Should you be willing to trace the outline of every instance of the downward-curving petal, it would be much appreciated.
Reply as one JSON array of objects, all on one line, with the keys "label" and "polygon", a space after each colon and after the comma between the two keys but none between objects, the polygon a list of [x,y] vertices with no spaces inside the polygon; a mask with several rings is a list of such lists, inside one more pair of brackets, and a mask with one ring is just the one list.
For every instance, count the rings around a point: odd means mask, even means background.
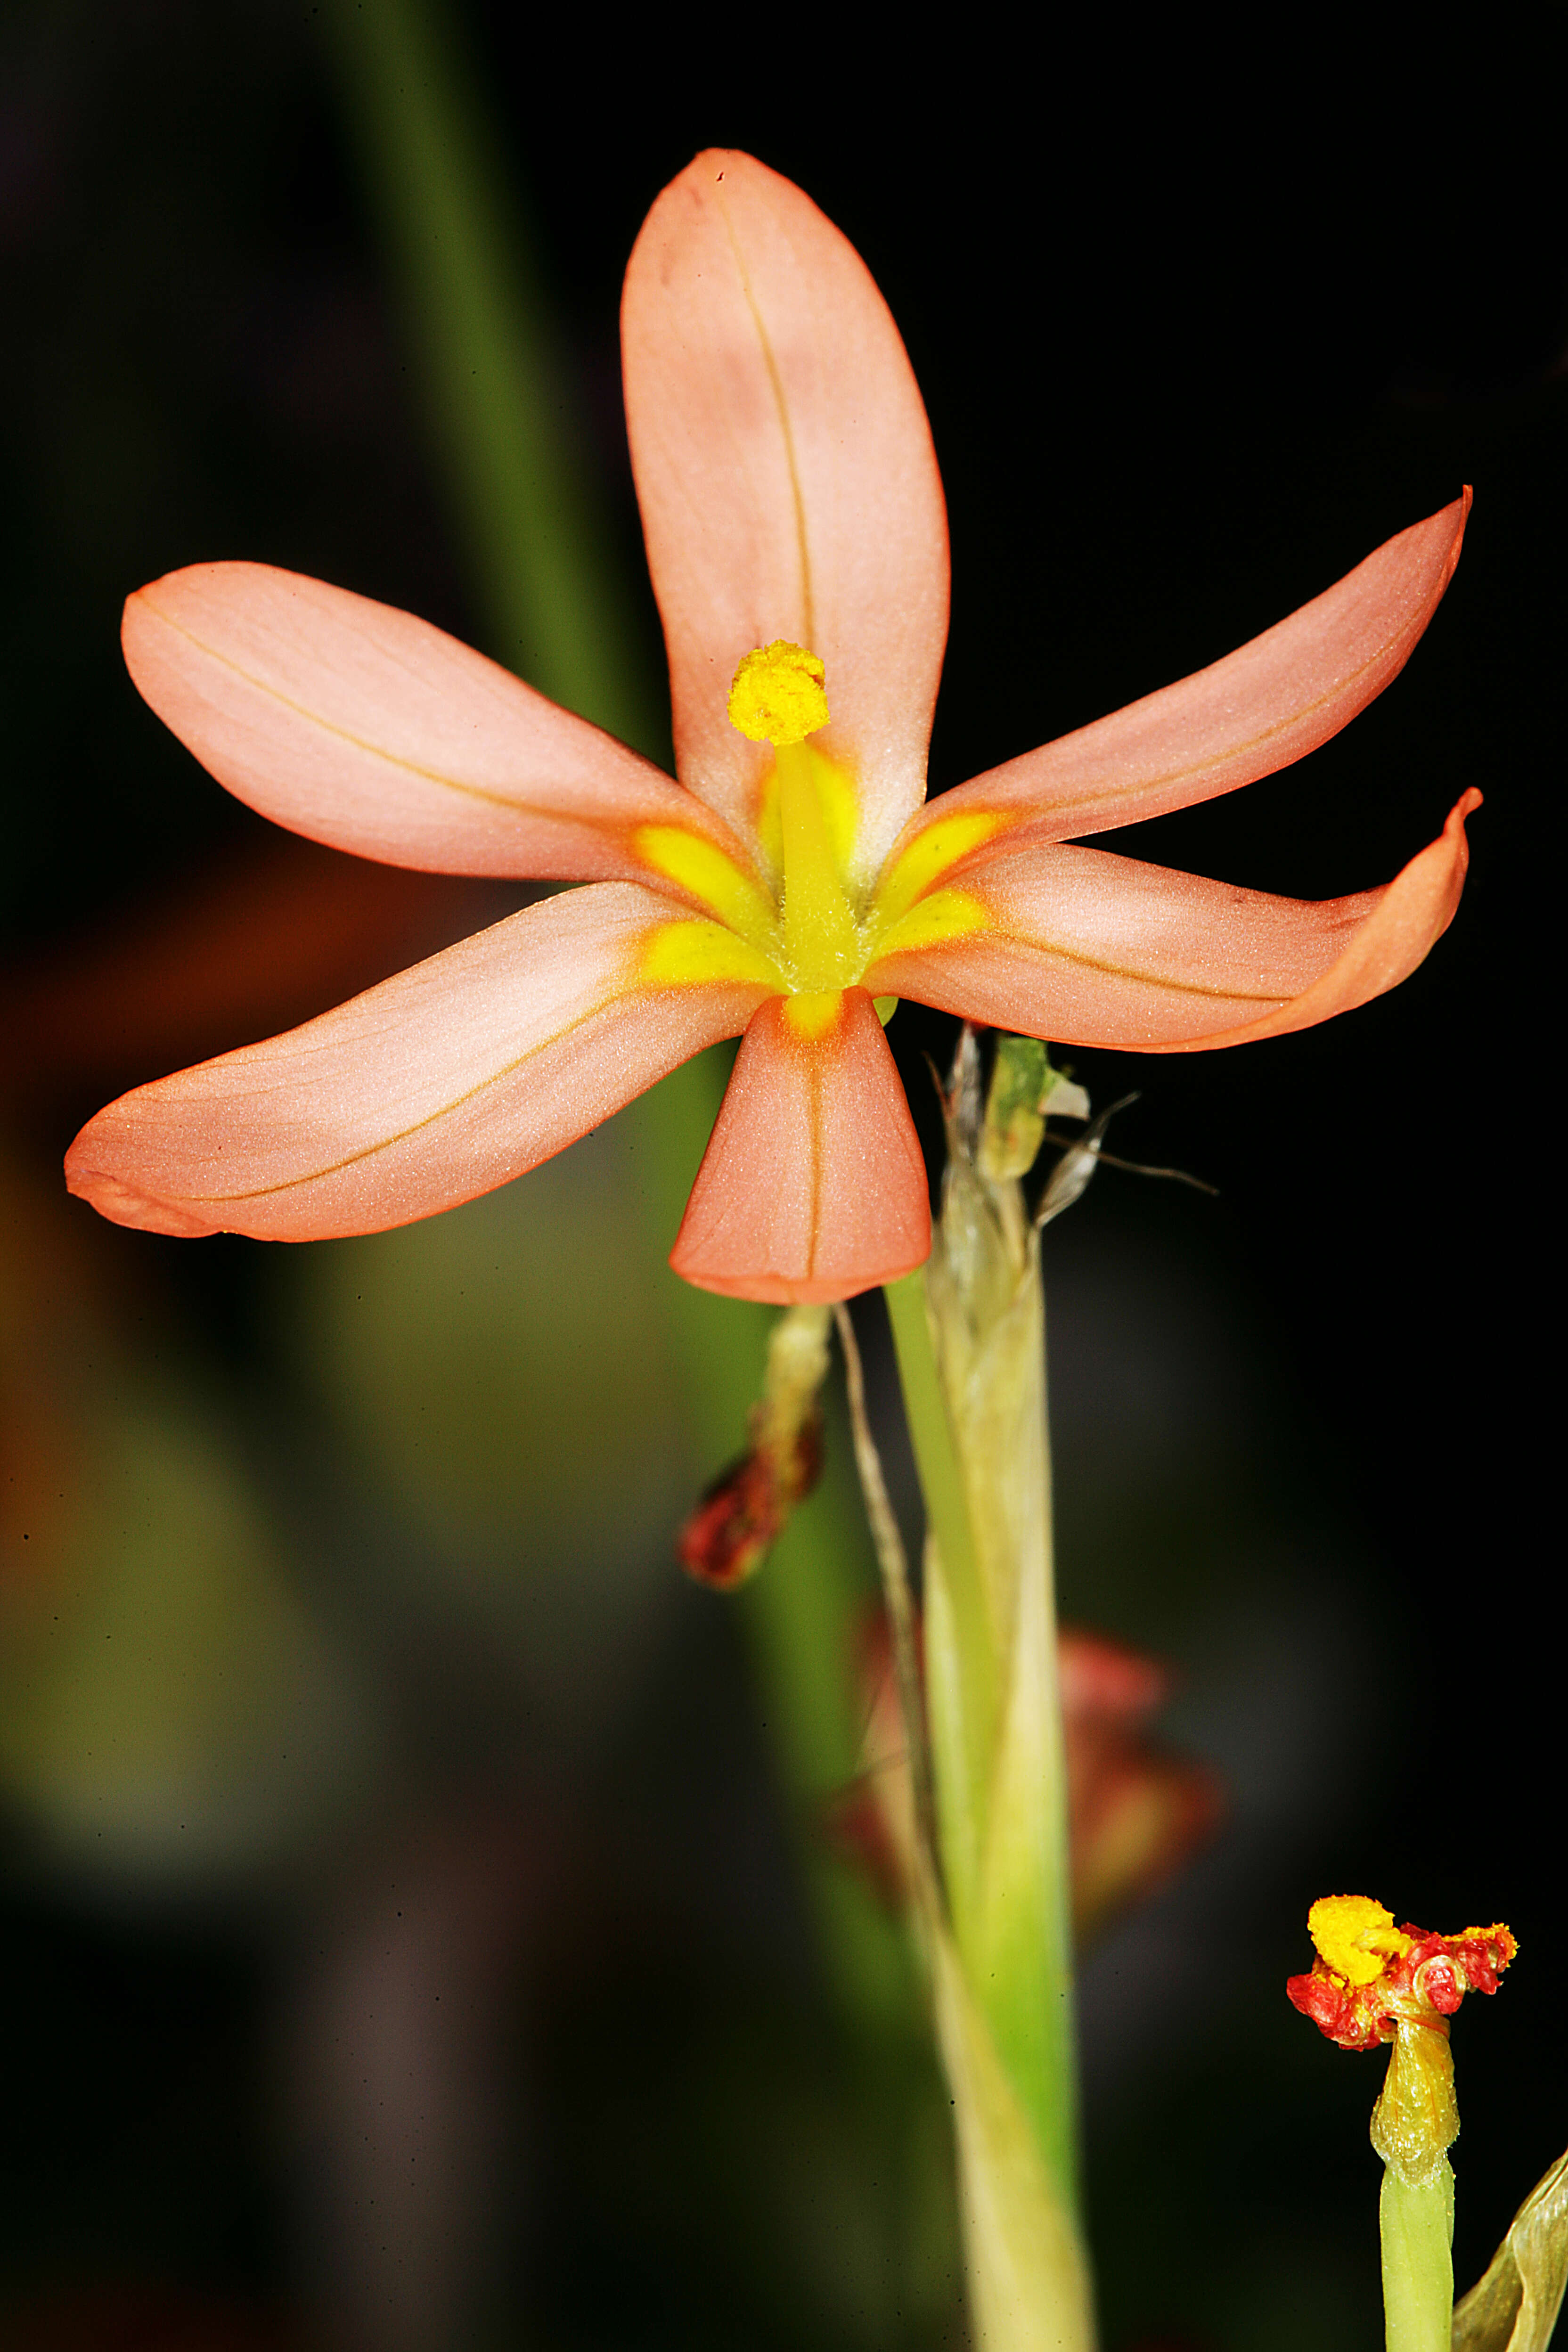
[{"label": "downward-curving petal", "polygon": [[1161,1052],[1224,1047],[1311,1025],[1370,1000],[1409,976],[1454,917],[1468,861],[1463,821],[1481,798],[1473,789],[1452,810],[1442,834],[1383,888],[1321,903],[1277,898],[1082,847],[1058,846],[994,861],[964,876],[972,927],[937,944],[884,957],[865,974],[868,988],[905,996],[994,1025],[1062,1042]]},{"label": "downward-curving petal", "polygon": [[1468,488],[1458,500],[1390,540],[1327,592],[1213,666],[938,796],[910,828],[905,845],[931,826],[994,811],[1004,822],[965,857],[970,867],[1029,842],[1059,841],[1121,826],[1229,792],[1300,760],[1342,728],[1397,676],[1431,618],[1458,562],[1470,497]]},{"label": "downward-curving petal", "polygon": [[824,660],[832,724],[814,740],[858,777],[863,802],[858,866],[866,880],[923,795],[928,740],[948,620],[948,557],[944,503],[927,419],[908,359],[884,300],[853,247],[798,189],[746,155],[712,151],[699,156],[656,201],[627,266],[622,323],[628,433],[648,555],[669,654],[678,774],[741,831],[753,827],[770,750],[746,741],[728,722],[725,697],[742,655],[780,637],[809,646]]},{"label": "downward-curving petal", "polygon": [[682,826],[736,849],[712,814],[649,762],[434,626],[410,614],[298,574],[244,562],[193,565],[154,582],[128,599],[121,633],[127,667],[145,699],[224,785],[266,816],[317,841],[391,864],[465,874],[583,879],[642,878],[649,870],[630,844],[640,825]]},{"label": "downward-curving petal", "polygon": [[675,984],[644,976],[649,948],[685,911],[679,902],[637,886],[605,884],[531,907],[296,1030],[146,1086],[110,1105],[79,1133],[66,1160],[68,1187],[118,1223],[184,1236],[229,1230],[262,1238],[297,1240],[383,1230],[441,1211],[501,1184],[563,1149],[709,1043],[740,1032],[768,991],[764,982],[726,979]]},{"label": "downward-curving petal", "polygon": [[[871,1000],[862,988],[850,988],[837,1000],[773,998],[755,1014],[747,1031],[670,1259],[676,1272],[696,1286],[736,1297],[781,1304],[843,1299],[913,1269],[930,1255],[928,1182],[904,1092]],[[816,1034],[802,1034],[801,1007],[820,1011],[826,1023]]]}]

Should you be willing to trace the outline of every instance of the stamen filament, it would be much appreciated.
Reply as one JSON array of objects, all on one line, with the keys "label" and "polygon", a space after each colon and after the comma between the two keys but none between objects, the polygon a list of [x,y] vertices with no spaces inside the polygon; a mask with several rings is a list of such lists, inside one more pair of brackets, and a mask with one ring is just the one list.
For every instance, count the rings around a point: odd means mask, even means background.
[{"label": "stamen filament", "polygon": [[858,979],[864,956],[858,928],[835,855],[809,746],[802,742],[776,748],[784,855],[784,952],[799,988],[814,992],[834,991]]}]

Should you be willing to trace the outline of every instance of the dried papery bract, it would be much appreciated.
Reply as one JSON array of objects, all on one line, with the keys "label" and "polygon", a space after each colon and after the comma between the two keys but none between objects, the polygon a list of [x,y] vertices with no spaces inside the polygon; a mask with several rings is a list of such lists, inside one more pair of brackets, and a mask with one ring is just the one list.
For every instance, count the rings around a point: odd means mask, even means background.
[{"label": "dried papery bract", "polygon": [[734,1590],[757,1571],[797,1507],[817,1483],[822,1465],[823,1436],[819,1395],[829,1363],[827,1338],[831,1311],[826,1306],[786,1309],[778,1318],[770,1336],[763,1394],[751,1412],[748,1451],[716,1480],[684,1523],[677,1541],[678,1559],[694,1580],[720,1590]]},{"label": "dried papery bract", "polygon": [[1485,2274],[1455,2309],[1451,2352],[1547,2352],[1568,2285],[1568,2157],[1566,2153],[1549,2169],[1521,2206]]}]

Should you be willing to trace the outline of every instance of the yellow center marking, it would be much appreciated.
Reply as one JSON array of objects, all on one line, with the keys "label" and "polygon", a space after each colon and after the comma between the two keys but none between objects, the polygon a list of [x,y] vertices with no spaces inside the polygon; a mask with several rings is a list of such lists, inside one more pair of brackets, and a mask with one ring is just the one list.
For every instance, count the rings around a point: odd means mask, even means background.
[{"label": "yellow center marking", "polygon": [[961,859],[1019,820],[1014,812],[975,810],[934,818],[909,845],[879,884],[874,903],[875,917],[884,925],[892,926]]},{"label": "yellow center marking", "polygon": [[733,930],[761,946],[771,942],[777,929],[777,913],[770,896],[712,842],[681,826],[647,824],[637,828],[631,837],[632,850],[658,873],[677,883]]},{"label": "yellow center marking", "polygon": [[883,959],[939,945],[987,928],[992,920],[981,899],[959,888],[933,887],[965,856],[1015,821],[1007,812],[963,812],[936,820],[912,843],[880,885],[869,907],[849,880],[859,813],[854,776],[807,740],[829,719],[824,665],[811,649],[777,638],[742,658],[728,698],[731,720],[752,740],[772,742],[774,761],[764,788],[760,827],[764,853],[780,881],[776,898],[713,843],[679,825],[644,824],[631,837],[633,849],[654,872],[677,885],[715,919],[671,921],[649,932],[641,975],[654,984],[753,983],[784,995],[790,1027],[802,1038],[824,1037],[840,1016],[843,992]]},{"label": "yellow center marking", "polygon": [[920,900],[875,939],[874,963],[899,954],[929,949],[991,927],[992,918],[978,898],[957,887],[937,890]]},{"label": "yellow center marking", "polygon": [[784,1018],[789,1027],[804,1040],[815,1041],[825,1035],[840,1019],[844,1001],[842,992],[795,992],[787,998],[784,1006]]},{"label": "yellow center marking", "polygon": [[806,740],[829,721],[823,663],[810,649],[779,638],[743,656],[735,674],[727,706],[732,723],[751,740],[773,744],[773,772],[764,790],[760,829],[782,882],[781,928],[776,950],[792,994],[831,997],[859,978],[871,950],[847,879],[859,814],[852,778]]},{"label": "yellow center marking", "polygon": [[774,958],[722,924],[700,918],[661,924],[649,933],[640,959],[639,978],[653,985],[682,985],[720,982],[752,982],[779,993],[787,992],[788,981]]}]

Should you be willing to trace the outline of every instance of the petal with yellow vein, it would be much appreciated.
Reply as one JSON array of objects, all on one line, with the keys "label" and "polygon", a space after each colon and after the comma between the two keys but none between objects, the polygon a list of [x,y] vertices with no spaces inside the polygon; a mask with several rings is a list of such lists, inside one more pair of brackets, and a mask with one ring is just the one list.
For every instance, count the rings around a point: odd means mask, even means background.
[{"label": "petal with yellow vein", "polygon": [[[942,868],[963,872],[1030,842],[1058,841],[1102,832],[1215,797],[1289,766],[1339,731],[1397,676],[1426,627],[1458,563],[1470,495],[1385,542],[1334,586],[1228,656],[1194,675],[938,796],[910,825],[897,856],[907,860],[926,832],[944,828]],[[969,840],[961,825],[990,814],[1000,822],[995,834]]]}]

